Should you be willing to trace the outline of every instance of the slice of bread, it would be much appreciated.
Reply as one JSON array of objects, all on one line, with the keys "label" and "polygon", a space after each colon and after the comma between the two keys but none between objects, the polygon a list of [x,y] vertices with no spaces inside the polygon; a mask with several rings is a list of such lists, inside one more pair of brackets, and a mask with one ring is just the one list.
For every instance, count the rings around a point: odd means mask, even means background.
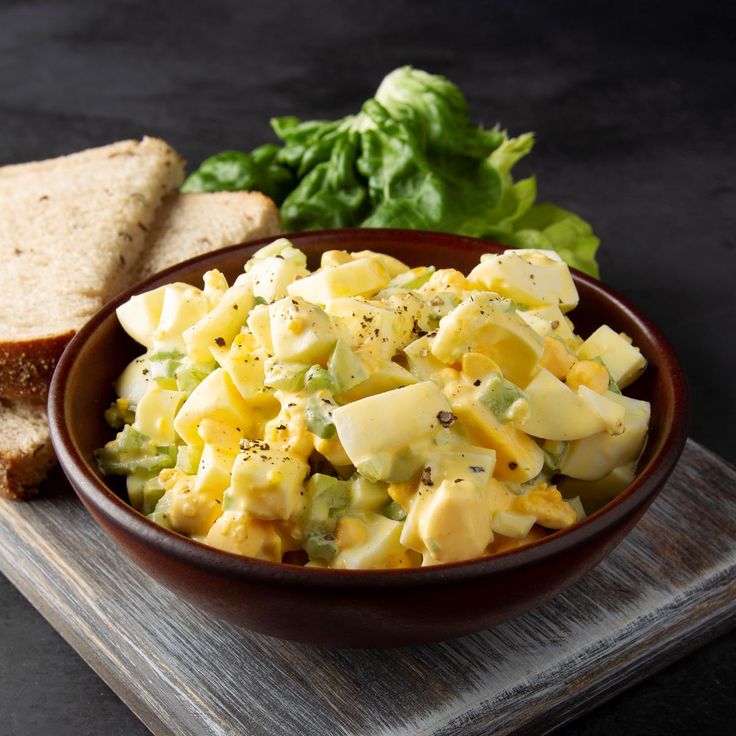
[{"label": "slice of bread", "polygon": [[166,199],[156,216],[155,224],[150,232],[145,254],[139,263],[136,280],[147,276],[182,261],[226,246],[277,234],[281,230],[279,211],[271,199],[258,192],[221,192],[217,193],[191,193],[171,195]]},{"label": "slice of bread", "polygon": [[181,184],[184,170],[182,158],[162,140],[148,138],[125,141],[60,158],[0,168],[0,262],[3,266],[4,287],[0,292],[0,397],[44,397],[56,360],[73,333],[105,302],[129,283],[142,253],[146,237],[162,199]]},{"label": "slice of bread", "polygon": [[[144,248],[145,255],[136,270],[136,278],[142,278],[175,263],[218,248],[263,237],[274,236],[281,230],[278,210],[272,201],[259,193],[235,192],[227,193],[170,195],[157,213],[155,224],[150,229]],[[17,500],[25,500],[34,496],[36,487],[55,462],[48,431],[45,405],[29,400],[9,401],[0,399],[0,495]]]},{"label": "slice of bread", "polygon": [[28,400],[19,400],[15,401],[0,399],[0,495],[16,500],[26,500],[37,494],[37,487],[55,463],[55,456],[50,442],[45,404]]}]

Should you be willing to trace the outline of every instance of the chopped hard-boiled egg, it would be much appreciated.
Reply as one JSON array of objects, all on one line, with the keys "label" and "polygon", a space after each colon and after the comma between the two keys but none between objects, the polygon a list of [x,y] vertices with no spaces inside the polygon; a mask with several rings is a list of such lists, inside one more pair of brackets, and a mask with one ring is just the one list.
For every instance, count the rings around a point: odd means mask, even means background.
[{"label": "chopped hard-boiled egg", "polygon": [[271,330],[271,342],[274,354],[278,360],[305,363],[309,365],[325,363],[335,343],[336,339],[329,317],[321,308],[299,297],[285,297],[269,306],[269,318]]},{"label": "chopped hard-boiled egg", "polygon": [[231,477],[231,485],[226,495],[226,507],[230,510],[244,511],[256,518],[267,520],[288,520],[301,511],[304,504],[304,494],[303,485],[309,469],[308,464],[302,459],[289,455],[283,451],[270,448],[266,442],[255,442],[245,445],[234,461]]},{"label": "chopped hard-boiled egg", "polygon": [[238,511],[227,511],[218,517],[210,528],[204,540],[207,545],[229,552],[250,557],[276,562],[280,562],[282,557],[282,540],[274,524],[251,516],[244,512]]},{"label": "chopped hard-boiled egg", "polygon": [[211,359],[211,349],[230,343],[245,322],[248,313],[254,304],[254,296],[251,281],[247,274],[239,276],[235,282],[221,297],[215,306],[182,334],[188,353],[194,362],[205,362]]},{"label": "chopped hard-boiled egg", "polygon": [[126,302],[117,308],[116,314],[121,325],[128,335],[147,348],[153,347],[153,334],[159,322],[163,306],[164,294],[168,287],[161,287],[132,297]]},{"label": "chopped hard-boiled egg", "polygon": [[522,388],[529,382],[536,371],[544,348],[544,342],[525,321],[519,317],[511,302],[489,292],[478,292],[468,297],[440,321],[438,331],[431,348],[433,355],[447,365],[459,361],[466,352],[476,352],[486,355],[498,364],[507,378]]},{"label": "chopped hard-boiled egg", "polygon": [[554,251],[531,250],[508,250],[501,254],[482,259],[480,264],[470,272],[467,279],[471,286],[488,291],[497,293],[529,307],[537,307],[556,305],[563,311],[569,311],[578,304],[579,298],[574,282],[567,266]]},{"label": "chopped hard-boiled egg", "polygon": [[116,310],[124,330],[146,350],[123,369],[114,387],[118,397],[104,416],[119,432],[97,455],[103,472],[126,476],[130,504],[161,525],[224,551],[275,562],[300,549],[309,566],[354,569],[418,567],[455,562],[508,551],[574,524],[630,484],[647,438],[650,404],[620,394],[646,367],[646,360],[628,337],[604,325],[583,340],[568,316],[580,297],[565,263],[553,251],[515,250],[484,256],[467,276],[457,270],[408,265],[377,251],[325,251],[319,270],[309,273],[306,256],[283,237],[257,251],[231,286],[219,270],[205,273],[202,289],[178,282],[135,296]]},{"label": "chopped hard-boiled egg", "polygon": [[443,426],[443,416],[451,417],[450,406],[439,387],[430,380],[359,400],[337,408],[332,413],[336,432],[351,462],[363,475],[371,480],[402,480],[401,476],[414,473],[421,462],[421,456],[415,452],[416,444],[435,436]]},{"label": "chopped hard-boiled egg", "polygon": [[642,355],[639,349],[633,345],[631,339],[623,333],[617,333],[607,325],[602,325],[586,340],[579,346],[578,353],[581,359],[593,360],[597,358],[603,361],[612,378],[617,384],[619,389],[623,389],[639,376],[646,367],[646,360]]},{"label": "chopped hard-boiled egg", "polygon": [[322,269],[311,275],[293,282],[287,289],[289,296],[302,298],[310,302],[324,306],[334,299],[370,294],[380,291],[390,282],[391,276],[381,258],[376,255],[365,258],[361,258],[329,268]]}]

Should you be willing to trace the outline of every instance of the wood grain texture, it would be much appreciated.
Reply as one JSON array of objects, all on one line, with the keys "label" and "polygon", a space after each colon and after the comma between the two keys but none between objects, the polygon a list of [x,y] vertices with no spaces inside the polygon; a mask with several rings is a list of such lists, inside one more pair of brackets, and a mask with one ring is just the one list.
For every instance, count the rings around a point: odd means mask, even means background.
[{"label": "wood grain texture", "polygon": [[489,631],[441,644],[397,650],[328,650],[279,641],[237,630],[182,602],[132,566],[110,544],[69,491],[26,505],[0,502],[0,568],[155,734],[371,734],[493,734],[546,732],[588,710],[729,627],[736,617],[736,470],[694,442],[689,442],[677,470],[657,501],[622,545],[590,575],[543,607]]}]

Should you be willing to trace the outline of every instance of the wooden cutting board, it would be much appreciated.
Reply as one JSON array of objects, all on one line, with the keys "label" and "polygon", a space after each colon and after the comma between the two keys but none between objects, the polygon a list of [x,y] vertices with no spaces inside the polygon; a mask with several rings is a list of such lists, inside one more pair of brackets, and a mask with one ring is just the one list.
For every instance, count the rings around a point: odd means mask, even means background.
[{"label": "wooden cutting board", "polygon": [[113,547],[57,476],[57,494],[28,504],[0,501],[0,569],[156,735],[256,734],[265,736],[326,734],[406,735],[543,733],[577,717],[736,623],[736,469],[690,440],[675,473],[645,517],[614,553],[582,581],[537,610],[488,631],[440,644],[395,650],[331,650],[275,640],[233,628],[180,601],[132,565]]}]

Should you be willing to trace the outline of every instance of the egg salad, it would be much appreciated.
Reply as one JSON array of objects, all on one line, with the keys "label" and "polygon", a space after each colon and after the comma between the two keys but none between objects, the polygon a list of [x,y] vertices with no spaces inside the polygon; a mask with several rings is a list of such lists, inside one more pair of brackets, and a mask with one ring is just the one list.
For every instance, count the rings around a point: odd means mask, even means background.
[{"label": "egg salad", "polygon": [[646,360],[628,336],[604,325],[582,340],[568,315],[578,304],[578,293],[567,266],[553,250],[515,250],[483,255],[469,274],[426,266],[411,268],[393,257],[370,251],[325,251],[319,269],[309,272],[305,255],[283,237],[256,252],[231,284],[218,269],[205,273],[202,288],[176,282],[133,297],[116,310],[123,329],[146,350],[123,370],[114,387],[118,397],[105,414],[118,435],[96,453],[103,473],[125,476],[130,504],[160,525],[221,550],[276,562],[354,569],[417,567],[465,560],[512,549],[571,526],[630,484],[646,439],[650,404],[621,394],[645,370]]}]

